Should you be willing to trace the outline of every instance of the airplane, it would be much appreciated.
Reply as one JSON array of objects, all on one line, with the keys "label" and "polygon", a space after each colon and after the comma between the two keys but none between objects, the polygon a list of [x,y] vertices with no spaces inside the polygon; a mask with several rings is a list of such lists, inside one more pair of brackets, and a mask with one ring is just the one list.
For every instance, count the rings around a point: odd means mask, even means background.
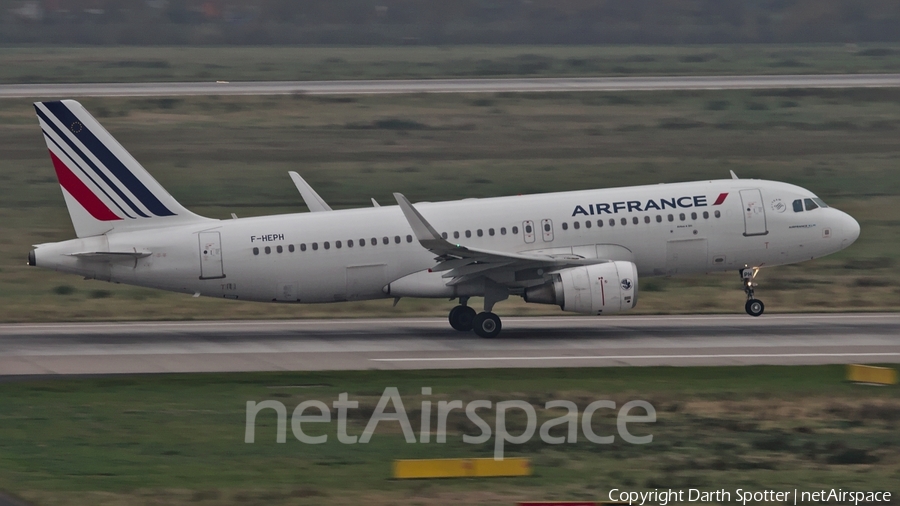
[{"label": "airplane", "polygon": [[[755,277],[760,268],[802,262],[842,250],[859,238],[860,226],[853,217],[828,205],[807,189],[782,182],[739,178],[732,172],[728,179],[413,204],[402,194],[394,193],[396,204],[334,211],[296,172],[290,175],[311,212],[221,220],[202,217],[184,208],[75,100],[36,102],[35,108],[77,239],[36,245],[28,256],[28,264],[94,279],[226,299],[288,303],[325,303],[403,297],[446,298],[459,301],[448,314],[451,328],[489,338],[499,335],[502,323],[492,308],[513,295],[531,303],[557,305],[564,311],[593,315],[609,315],[629,310],[637,305],[639,278],[727,271],[738,271],[747,298],[745,311],[759,317],[766,306],[755,297]],[[470,297],[484,297],[481,313],[468,305]]]}]

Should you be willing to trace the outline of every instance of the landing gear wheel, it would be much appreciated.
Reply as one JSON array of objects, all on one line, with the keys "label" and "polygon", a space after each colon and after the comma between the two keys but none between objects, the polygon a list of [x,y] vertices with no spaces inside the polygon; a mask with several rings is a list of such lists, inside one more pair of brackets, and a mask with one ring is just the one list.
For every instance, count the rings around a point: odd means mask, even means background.
[{"label": "landing gear wheel", "polygon": [[762,301],[755,299],[751,299],[746,302],[745,307],[746,312],[750,315],[756,317],[760,316],[764,311],[765,307]]},{"label": "landing gear wheel", "polygon": [[744,290],[747,296],[747,301],[745,305],[745,311],[752,316],[757,317],[763,314],[765,307],[762,301],[755,298],[754,289],[757,285],[753,281],[760,268],[755,267],[753,268],[747,268],[739,270],[744,287]]},{"label": "landing gear wheel", "polygon": [[468,306],[458,305],[451,310],[449,314],[449,322],[452,328],[458,331],[465,332],[473,330],[473,321],[476,317],[476,313],[475,310]]},{"label": "landing gear wheel", "polygon": [[473,331],[479,336],[483,338],[492,338],[497,336],[500,332],[502,327],[500,318],[496,314],[489,312],[482,312],[475,316],[473,323]]}]

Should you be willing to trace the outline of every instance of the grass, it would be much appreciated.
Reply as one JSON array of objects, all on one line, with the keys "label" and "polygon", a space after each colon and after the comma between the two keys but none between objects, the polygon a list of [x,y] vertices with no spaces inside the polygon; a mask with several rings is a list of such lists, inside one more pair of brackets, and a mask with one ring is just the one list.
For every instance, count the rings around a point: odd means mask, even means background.
[{"label": "grass", "polygon": [[63,47],[5,47],[0,53],[0,83],[86,82],[301,80],[497,77],[532,76],[599,76],[726,74],[873,73],[900,72],[900,44],[833,44],[813,45],[761,44],[695,46],[526,46],[368,47]]},{"label": "grass", "polygon": [[[363,500],[368,504],[508,503],[531,499],[604,499],[610,488],[645,489],[679,487],[766,489],[814,489],[818,487],[899,492],[896,477],[900,471],[896,439],[900,410],[897,387],[877,388],[844,383],[842,366],[775,367],[758,366],[736,368],[633,368],[533,370],[385,371],[172,375],[32,380],[0,383],[4,407],[0,417],[0,487],[40,504],[344,504]],[[382,423],[369,444],[343,445],[336,442],[334,422],[317,432],[330,436],[325,445],[305,445],[292,438],[290,430],[286,444],[275,444],[275,416],[271,410],[258,415],[255,444],[244,444],[245,401],[278,400],[291,410],[305,399],[331,403],[344,391],[361,406],[350,412],[348,434],[360,434],[385,387],[397,387],[418,435],[421,400],[525,400],[536,408],[540,422],[559,415],[542,409],[548,400],[571,399],[581,410],[593,400],[647,400],[657,409],[657,423],[632,425],[635,435],[653,434],[650,445],[629,445],[618,438],[612,445],[597,445],[580,438],[578,444],[545,445],[537,438],[523,445],[509,445],[507,455],[531,457],[535,476],[512,479],[481,479],[398,482],[390,479],[390,460],[400,458],[491,456],[493,440],[481,445],[462,444],[461,435],[479,432],[460,412],[449,416],[447,444],[406,444],[396,423]],[[614,433],[614,410],[600,410],[593,426],[598,434]],[[513,416],[507,426],[514,435],[524,429],[524,418]],[[434,388],[431,396],[420,394],[425,385]]]},{"label": "grass", "polygon": [[[860,220],[861,238],[849,249],[820,260],[761,271],[757,293],[771,311],[895,310],[900,292],[900,223],[889,211],[900,207],[900,151],[895,140],[900,124],[900,91],[891,89],[823,90],[445,95],[345,97],[200,97],[157,99],[86,99],[82,102],[184,205],[201,214],[221,218],[304,211],[302,203],[285,172],[297,169],[333,207],[368,207],[371,196],[388,205],[393,191],[402,191],[415,202],[728,177],[729,168],[744,178],[775,179],[801,185]],[[29,102],[25,100],[0,101],[0,215],[5,233],[0,236],[0,321],[313,317],[330,316],[445,315],[451,302],[404,300],[393,310],[390,301],[308,306],[270,305],[198,298],[90,281],[24,266],[30,244],[73,238],[70,222]],[[742,312],[744,296],[736,273],[693,277],[644,279],[638,313]],[[498,305],[499,314],[558,314],[554,307],[511,301]]]}]

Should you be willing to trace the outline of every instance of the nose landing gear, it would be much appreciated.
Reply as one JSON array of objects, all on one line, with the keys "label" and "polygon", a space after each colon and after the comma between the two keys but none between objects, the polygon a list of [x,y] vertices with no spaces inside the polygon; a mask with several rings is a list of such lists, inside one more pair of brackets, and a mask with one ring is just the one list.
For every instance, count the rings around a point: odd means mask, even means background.
[{"label": "nose landing gear", "polygon": [[754,293],[754,288],[759,285],[753,282],[753,280],[758,272],[759,268],[753,267],[755,268],[745,268],[740,270],[740,274],[743,282],[744,290],[747,295],[747,301],[745,305],[745,309],[748,314],[752,316],[757,317],[764,313],[765,306],[762,301],[755,298]]}]

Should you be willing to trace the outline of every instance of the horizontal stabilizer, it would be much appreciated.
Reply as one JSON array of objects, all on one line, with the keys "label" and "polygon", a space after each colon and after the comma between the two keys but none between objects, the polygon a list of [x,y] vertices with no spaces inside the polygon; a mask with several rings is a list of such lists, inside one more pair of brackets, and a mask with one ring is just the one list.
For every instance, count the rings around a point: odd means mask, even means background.
[{"label": "horizontal stabilizer", "polygon": [[72,256],[88,260],[108,261],[123,260],[134,260],[150,256],[153,252],[145,251],[124,251],[120,252],[81,252],[68,254],[68,256]]}]

